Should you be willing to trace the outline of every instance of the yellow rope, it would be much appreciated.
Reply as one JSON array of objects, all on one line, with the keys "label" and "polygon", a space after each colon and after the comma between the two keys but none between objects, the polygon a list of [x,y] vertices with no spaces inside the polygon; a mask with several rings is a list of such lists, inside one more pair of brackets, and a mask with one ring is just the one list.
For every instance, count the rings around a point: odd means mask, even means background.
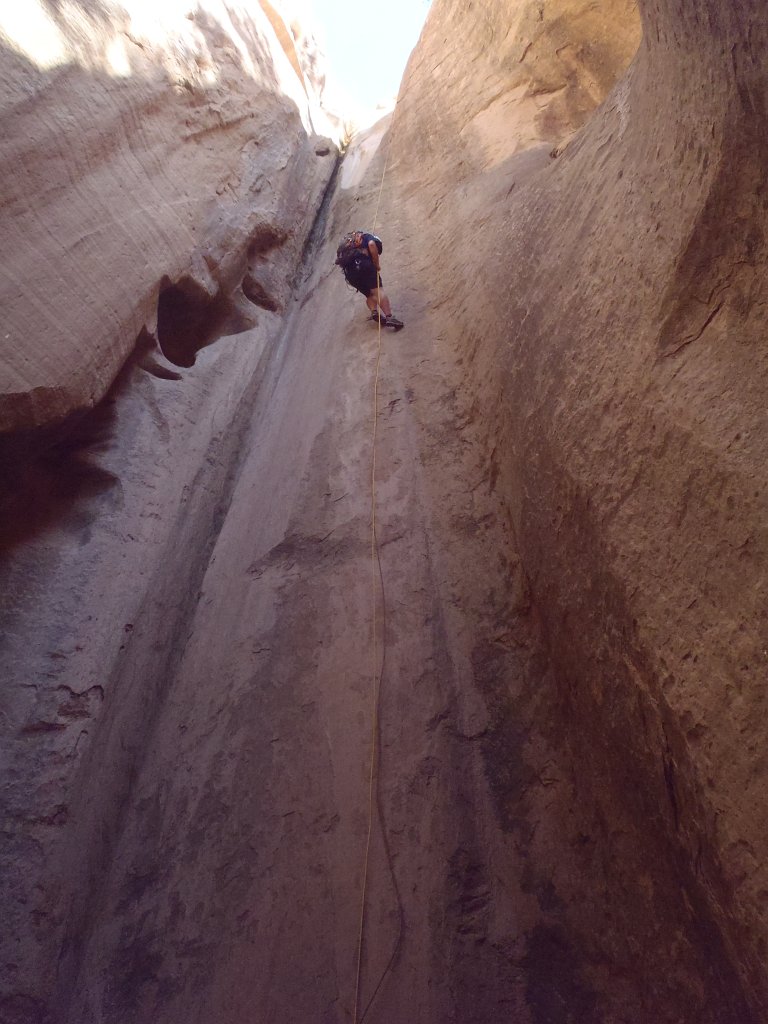
[{"label": "yellow rope", "polygon": [[[372,696],[371,741],[369,779],[368,822],[363,871],[356,972],[353,1024],[359,1024],[359,1005],[368,874],[374,805],[374,785],[377,743],[379,700],[379,676],[377,642],[377,594],[376,575],[377,553],[376,512],[376,449],[378,418],[378,394],[382,348],[381,337],[381,311],[378,305],[378,342],[373,394],[371,477],[371,564],[372,596]],[[389,159],[387,155],[381,178],[372,230],[375,231],[384,181]],[[377,270],[377,294],[381,296],[381,278]]]}]

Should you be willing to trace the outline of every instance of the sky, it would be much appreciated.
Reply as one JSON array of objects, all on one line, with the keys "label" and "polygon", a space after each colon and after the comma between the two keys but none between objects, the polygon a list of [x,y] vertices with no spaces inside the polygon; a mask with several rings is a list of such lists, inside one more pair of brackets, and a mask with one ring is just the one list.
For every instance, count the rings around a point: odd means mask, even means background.
[{"label": "sky", "polygon": [[361,107],[370,109],[380,104],[390,104],[396,96],[409,55],[417,41],[430,5],[430,0],[384,0],[380,3],[361,4],[355,0],[308,0],[308,5],[319,42],[326,55],[329,73],[345,93]]}]

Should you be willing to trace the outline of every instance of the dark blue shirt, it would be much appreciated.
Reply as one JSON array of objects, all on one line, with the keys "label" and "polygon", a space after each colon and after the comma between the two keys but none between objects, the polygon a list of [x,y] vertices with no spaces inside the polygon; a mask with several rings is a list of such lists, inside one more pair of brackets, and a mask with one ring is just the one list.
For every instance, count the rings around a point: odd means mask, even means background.
[{"label": "dark blue shirt", "polygon": [[380,238],[372,233],[364,232],[362,234],[362,245],[361,247],[368,251],[368,247],[371,241],[374,241],[380,254],[383,250],[383,246]]}]

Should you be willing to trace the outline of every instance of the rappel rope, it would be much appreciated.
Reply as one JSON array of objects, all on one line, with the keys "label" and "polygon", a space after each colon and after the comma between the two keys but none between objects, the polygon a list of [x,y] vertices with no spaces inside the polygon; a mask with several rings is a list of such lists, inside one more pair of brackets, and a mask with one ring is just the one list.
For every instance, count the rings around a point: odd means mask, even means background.
[{"label": "rappel rope", "polygon": [[[369,778],[368,823],[364,857],[356,970],[353,1024],[362,1024],[394,959],[394,953],[362,1015],[360,1015],[360,994],[370,851],[374,815],[376,766],[378,750],[377,745],[379,722],[379,705],[381,677],[383,673],[383,656],[380,670],[378,658],[377,601],[377,565],[380,586],[383,593],[383,580],[379,558],[376,528],[376,450],[378,419],[378,398],[382,342],[381,307],[377,305],[378,339],[373,391],[372,442],[370,489],[371,497],[371,573],[372,595],[372,707]],[[375,232],[383,187],[389,160],[389,146],[382,174],[371,231]],[[377,289],[381,296],[381,283],[380,274],[377,269]]]}]

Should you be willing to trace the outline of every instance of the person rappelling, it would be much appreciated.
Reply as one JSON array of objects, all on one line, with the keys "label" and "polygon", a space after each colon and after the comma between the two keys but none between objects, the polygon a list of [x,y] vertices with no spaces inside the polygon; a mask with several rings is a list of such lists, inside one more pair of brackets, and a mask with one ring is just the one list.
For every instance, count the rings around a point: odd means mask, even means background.
[{"label": "person rappelling", "polygon": [[399,331],[404,326],[403,322],[392,315],[390,300],[382,289],[382,280],[380,270],[380,257],[383,250],[383,243],[379,237],[369,232],[357,230],[346,234],[337,249],[336,264],[342,268],[346,281],[366,298],[366,303],[371,313],[370,320]]}]

